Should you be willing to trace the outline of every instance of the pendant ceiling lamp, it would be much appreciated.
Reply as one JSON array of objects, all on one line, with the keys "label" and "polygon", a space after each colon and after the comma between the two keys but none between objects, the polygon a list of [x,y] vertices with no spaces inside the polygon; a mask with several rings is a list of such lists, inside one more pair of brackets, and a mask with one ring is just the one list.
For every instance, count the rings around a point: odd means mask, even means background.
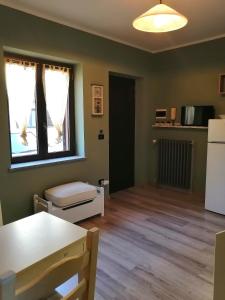
[{"label": "pendant ceiling lamp", "polygon": [[136,18],[133,22],[133,27],[138,30],[148,32],[158,33],[163,32],[167,32],[177,30],[183,27],[187,24],[188,21],[186,17],[170,7],[164,4],[162,4],[162,0],[160,0],[160,4],[158,4],[153,7],[143,14]]}]

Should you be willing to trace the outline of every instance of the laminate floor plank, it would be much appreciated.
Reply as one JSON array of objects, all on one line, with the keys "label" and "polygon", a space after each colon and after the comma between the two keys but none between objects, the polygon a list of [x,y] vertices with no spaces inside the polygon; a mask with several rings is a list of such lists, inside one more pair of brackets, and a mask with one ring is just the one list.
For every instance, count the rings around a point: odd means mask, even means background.
[{"label": "laminate floor plank", "polygon": [[92,218],[78,224],[88,229],[96,225],[101,231],[95,300],[212,300],[215,236],[216,232],[225,230],[225,216],[218,215],[204,210],[204,204],[201,196],[167,189],[154,187],[147,185],[140,187],[135,187],[112,194],[105,204],[105,216]]},{"label": "laminate floor plank", "polygon": [[[166,218],[171,219],[170,223],[178,223],[188,221],[186,222],[201,226],[204,224],[204,230],[212,230],[216,232],[220,229],[224,222],[222,221],[219,215],[218,219],[210,215],[209,213],[205,212],[205,214],[195,212],[191,213],[184,207],[180,207],[173,205],[173,206],[166,204],[162,200],[160,204],[160,198],[157,200],[151,199],[151,201],[147,202],[148,197],[139,196],[135,195],[135,196],[130,193],[124,192],[122,195],[122,193],[116,198],[122,200],[126,203],[131,204],[138,210],[145,210],[149,212],[150,216],[155,213],[163,215],[161,219]],[[202,222],[205,221],[205,223]]]}]

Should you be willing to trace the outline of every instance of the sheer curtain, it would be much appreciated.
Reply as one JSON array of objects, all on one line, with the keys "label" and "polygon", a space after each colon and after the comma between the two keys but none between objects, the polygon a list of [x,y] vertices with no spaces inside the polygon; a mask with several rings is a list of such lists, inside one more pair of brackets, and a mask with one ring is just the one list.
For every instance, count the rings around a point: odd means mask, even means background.
[{"label": "sheer curtain", "polygon": [[7,59],[6,66],[6,83],[8,96],[10,116],[10,120],[13,120],[16,124],[19,130],[22,144],[28,146],[27,137],[27,128],[32,108],[33,103],[35,100],[36,72],[36,65],[23,62],[15,62]]},{"label": "sheer curtain", "polygon": [[54,127],[57,131],[57,135],[56,142],[59,143],[61,142],[63,133],[63,124],[65,116],[67,104],[69,88],[69,81],[70,77],[69,73],[69,69],[65,68],[61,68],[52,66],[45,67],[43,71],[44,79],[45,98],[46,102],[46,107]]}]

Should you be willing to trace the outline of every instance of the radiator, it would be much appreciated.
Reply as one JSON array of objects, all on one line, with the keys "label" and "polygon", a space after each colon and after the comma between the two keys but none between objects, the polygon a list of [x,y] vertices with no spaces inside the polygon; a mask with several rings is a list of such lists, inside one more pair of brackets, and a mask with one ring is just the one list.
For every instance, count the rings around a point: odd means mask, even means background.
[{"label": "radiator", "polygon": [[178,140],[166,139],[162,138],[158,140],[158,176],[157,180],[158,184],[162,185],[166,185],[178,188],[189,190],[192,188],[192,173],[193,145],[192,141],[184,140]]}]

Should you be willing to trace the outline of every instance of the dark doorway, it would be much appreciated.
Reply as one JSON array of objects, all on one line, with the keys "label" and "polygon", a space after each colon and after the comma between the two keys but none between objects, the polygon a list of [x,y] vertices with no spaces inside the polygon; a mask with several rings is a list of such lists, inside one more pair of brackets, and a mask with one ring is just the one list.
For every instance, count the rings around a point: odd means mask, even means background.
[{"label": "dark doorway", "polygon": [[110,193],[125,189],[134,185],[134,154],[135,132],[135,79],[127,78],[111,75],[109,77],[109,175],[110,185],[109,189]]}]

